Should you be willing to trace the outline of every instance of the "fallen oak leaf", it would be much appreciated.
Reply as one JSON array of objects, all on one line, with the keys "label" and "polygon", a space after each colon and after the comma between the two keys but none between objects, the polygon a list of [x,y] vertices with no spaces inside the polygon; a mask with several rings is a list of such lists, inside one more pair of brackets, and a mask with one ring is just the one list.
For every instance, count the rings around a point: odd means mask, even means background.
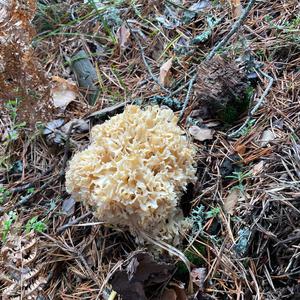
[{"label": "fallen oak leaf", "polygon": [[169,75],[170,77],[170,70],[172,66],[172,62],[173,58],[171,58],[163,64],[160,68],[160,74],[159,79],[160,83],[164,86],[168,85],[168,83],[170,80]]},{"label": "fallen oak leaf", "polygon": [[203,128],[194,125],[189,128],[189,132],[196,140],[201,141],[209,140],[213,139],[214,130],[210,128]]}]

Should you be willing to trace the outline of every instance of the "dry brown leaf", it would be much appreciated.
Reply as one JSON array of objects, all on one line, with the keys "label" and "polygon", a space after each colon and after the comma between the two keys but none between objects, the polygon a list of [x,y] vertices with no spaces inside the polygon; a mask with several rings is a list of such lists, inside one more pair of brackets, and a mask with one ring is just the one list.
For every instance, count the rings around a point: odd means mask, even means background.
[{"label": "dry brown leaf", "polygon": [[67,80],[59,77],[57,76],[53,76],[52,79],[53,84],[52,85],[51,92],[51,96],[53,101],[53,105],[57,108],[60,108],[65,109],[69,103],[75,100],[78,93],[76,83],[71,80]]},{"label": "dry brown leaf", "polygon": [[238,201],[241,196],[241,192],[239,189],[233,188],[235,189],[232,189],[224,200],[224,208],[225,212],[226,212],[231,215],[234,213],[234,208],[235,208]]},{"label": "dry brown leaf", "polygon": [[182,288],[176,285],[173,286],[175,287],[173,287],[175,291],[177,296],[177,300],[188,300],[188,298],[185,292],[185,291],[183,286]]},{"label": "dry brown leaf", "polygon": [[170,81],[170,70],[172,66],[172,58],[171,58],[163,64],[160,68],[160,74],[159,78],[160,82],[163,86],[167,86]]},{"label": "dry brown leaf", "polygon": [[164,291],[163,296],[162,294],[161,300],[177,300],[177,296],[176,292],[172,289],[170,289],[166,288]]},{"label": "dry brown leaf", "polygon": [[169,264],[157,262],[154,259],[149,253],[141,252],[134,255],[128,263],[126,267],[122,269],[115,272],[111,282],[113,290],[117,292],[121,296],[123,300],[130,300],[137,299],[144,300],[148,299],[145,295],[149,293],[149,289],[153,291],[153,285],[158,284],[164,284],[169,281],[172,276],[172,272],[174,271],[174,266]]},{"label": "dry brown leaf", "polygon": [[124,23],[119,29],[117,32],[117,35],[120,47],[123,48],[125,48],[127,43],[130,36],[130,31],[126,26]]},{"label": "dry brown leaf", "polygon": [[201,141],[209,140],[213,138],[214,130],[209,128],[201,128],[197,126],[192,126],[189,128],[189,132],[196,140]]}]

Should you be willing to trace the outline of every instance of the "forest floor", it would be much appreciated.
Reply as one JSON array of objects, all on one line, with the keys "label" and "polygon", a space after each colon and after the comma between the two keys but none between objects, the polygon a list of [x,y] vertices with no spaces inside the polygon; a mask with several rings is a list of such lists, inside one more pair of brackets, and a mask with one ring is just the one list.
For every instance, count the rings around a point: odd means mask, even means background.
[{"label": "forest floor", "polygon": [[[215,1],[150,1],[134,0],[98,1],[6,0],[0,2],[0,273],[0,299],[129,299],[133,300],[152,299],[174,300],[197,299],[300,299],[300,7],[299,0]],[[170,107],[180,119],[180,124],[197,148],[197,183],[189,185],[181,200],[180,207],[193,226],[177,247],[191,263],[191,275],[179,258],[164,251],[150,256],[146,245],[138,245],[132,235],[124,228],[103,224],[79,202],[75,202],[65,190],[65,172],[70,158],[89,144],[89,129],[122,111],[130,102],[144,107],[153,104]]]}]

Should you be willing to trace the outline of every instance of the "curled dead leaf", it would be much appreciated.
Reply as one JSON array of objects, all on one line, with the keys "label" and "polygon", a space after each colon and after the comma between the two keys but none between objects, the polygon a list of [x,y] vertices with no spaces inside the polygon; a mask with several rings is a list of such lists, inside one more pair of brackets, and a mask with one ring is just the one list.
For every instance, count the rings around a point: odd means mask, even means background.
[{"label": "curled dead leaf", "polygon": [[67,80],[57,76],[53,76],[52,78],[52,82],[51,95],[53,102],[53,103],[56,108],[60,108],[65,109],[69,103],[75,100],[78,93],[78,89],[77,88],[76,83],[71,80]]},{"label": "curled dead leaf", "polygon": [[172,58],[171,58],[163,64],[160,68],[160,74],[159,79],[160,83],[164,86],[167,86],[170,81],[170,70],[172,66]]},{"label": "curled dead leaf", "polygon": [[117,35],[120,47],[123,48],[125,48],[127,43],[130,36],[130,31],[126,26],[124,23],[118,30],[117,33]]},{"label": "curled dead leaf", "polygon": [[147,294],[154,294],[157,289],[157,285],[160,285],[169,281],[171,277],[174,270],[174,266],[166,263],[156,262],[152,256],[148,253],[144,252],[140,252],[135,254],[131,258],[126,267],[121,270],[116,271],[113,276],[111,282],[113,290],[117,292],[124,300],[131,300],[135,299],[142,300],[148,300]]},{"label": "curled dead leaf", "polygon": [[213,139],[214,130],[210,128],[202,128],[198,126],[192,126],[189,128],[189,132],[196,140],[201,141],[209,140]]},{"label": "curled dead leaf", "polygon": [[232,189],[224,200],[224,207],[223,205],[225,212],[226,212],[231,215],[234,213],[234,210],[237,204],[239,199],[241,196],[241,192],[239,189],[233,188],[235,189]]}]

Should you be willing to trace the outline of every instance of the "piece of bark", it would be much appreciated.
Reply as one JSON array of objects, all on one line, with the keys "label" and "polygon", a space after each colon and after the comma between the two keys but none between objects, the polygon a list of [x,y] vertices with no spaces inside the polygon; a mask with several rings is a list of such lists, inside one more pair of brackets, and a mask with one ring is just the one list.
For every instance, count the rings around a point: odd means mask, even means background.
[{"label": "piece of bark", "polygon": [[[220,56],[216,56],[212,60],[201,63],[198,67],[198,77],[194,87],[195,93],[197,99],[195,108],[204,111],[199,116],[203,119],[215,118],[223,120],[224,116],[230,108],[233,108],[237,114],[241,113],[243,105],[247,107],[247,101],[245,98],[247,87],[248,87],[246,75],[242,68],[239,67],[235,61],[229,59],[225,59]],[[239,118],[238,114],[235,118]]]},{"label": "piece of bark", "polygon": [[80,50],[76,55],[72,57],[72,69],[75,75],[77,81],[80,88],[86,91],[88,101],[90,105],[94,105],[97,99],[97,97],[100,91],[96,84],[98,80],[97,73],[87,54],[84,50]]}]

